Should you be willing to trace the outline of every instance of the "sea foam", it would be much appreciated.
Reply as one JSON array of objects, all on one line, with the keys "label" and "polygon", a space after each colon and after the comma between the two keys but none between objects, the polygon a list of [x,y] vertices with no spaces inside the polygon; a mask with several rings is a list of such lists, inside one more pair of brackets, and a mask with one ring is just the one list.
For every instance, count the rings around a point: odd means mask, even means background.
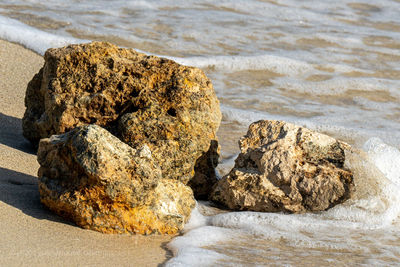
[{"label": "sea foam", "polygon": [[295,75],[300,75],[312,70],[313,68],[310,64],[297,60],[292,59],[282,56],[263,54],[265,55],[249,56],[224,56],[202,57],[175,58],[171,58],[182,64],[195,66],[201,68],[214,68],[220,70],[227,71],[256,70],[268,70],[282,74]]},{"label": "sea foam", "polygon": [[[347,156],[346,166],[353,171],[356,187],[356,192],[352,199],[327,211],[315,213],[305,214],[264,213],[256,212],[229,212],[212,215],[203,215],[198,211],[210,209],[208,203],[200,202],[195,210],[184,235],[174,239],[168,246],[173,252],[175,256],[166,266],[182,266],[196,264],[197,260],[204,257],[208,261],[198,263],[199,266],[233,266],[242,262],[243,255],[238,254],[237,259],[229,253],[230,244],[235,244],[237,251],[248,251],[253,246],[252,253],[259,253],[255,244],[261,240],[263,244],[273,243],[275,247],[282,243],[295,255],[300,250],[309,249],[308,255],[317,254],[323,251],[330,251],[356,253],[370,253],[369,264],[384,264],[380,257],[392,257],[400,252],[396,247],[385,246],[384,243],[400,237],[397,231],[400,212],[400,189],[399,185],[400,151],[376,138],[372,138],[365,143],[363,150],[355,150]],[[286,255],[283,248],[280,256],[272,253],[266,258],[282,261]],[[261,264],[258,257],[256,263],[249,260],[248,265],[255,264]],[[375,235],[381,236],[381,241],[377,242]],[[229,263],[225,262],[228,254],[229,258]]]},{"label": "sea foam", "polygon": [[2,16],[0,16],[0,38],[6,40],[20,44],[38,53],[39,54],[44,55],[44,52],[49,48],[53,48],[62,47],[69,44],[74,43],[79,43],[86,42],[86,40],[82,40],[70,37],[64,37],[46,32],[29,26],[16,20],[12,19]]}]

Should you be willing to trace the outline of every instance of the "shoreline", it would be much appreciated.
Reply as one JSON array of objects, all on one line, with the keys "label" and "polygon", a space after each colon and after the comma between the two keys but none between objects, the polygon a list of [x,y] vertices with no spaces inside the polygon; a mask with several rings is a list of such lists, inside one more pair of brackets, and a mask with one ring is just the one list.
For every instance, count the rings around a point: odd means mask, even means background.
[{"label": "shoreline", "polygon": [[26,265],[55,266],[62,262],[68,265],[116,265],[159,266],[172,257],[172,253],[166,249],[166,244],[174,237],[168,236],[151,236],[107,235],[92,231],[83,229],[55,215],[49,211],[40,203],[37,185],[37,171],[39,167],[35,153],[22,135],[21,120],[25,110],[24,99],[27,84],[43,65],[43,58],[35,52],[16,44],[0,39],[0,104],[0,212],[2,220],[0,222],[0,249],[1,255],[0,264],[5,266]]}]

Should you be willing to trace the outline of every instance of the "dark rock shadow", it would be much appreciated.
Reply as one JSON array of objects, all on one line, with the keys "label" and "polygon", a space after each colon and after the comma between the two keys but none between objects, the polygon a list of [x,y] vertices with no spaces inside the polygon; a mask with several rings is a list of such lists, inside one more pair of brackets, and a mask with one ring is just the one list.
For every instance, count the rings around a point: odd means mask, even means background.
[{"label": "dark rock shadow", "polygon": [[22,120],[18,118],[6,115],[0,112],[0,143],[18,150],[31,154],[36,154],[36,150],[33,145],[23,137],[22,132]]},{"label": "dark rock shadow", "polygon": [[49,220],[70,225],[75,225],[64,220],[47,209],[41,204],[38,188],[38,182],[36,177],[15,171],[3,168],[0,167],[0,200],[6,204],[14,207],[20,210],[27,215],[42,220]]},{"label": "dark rock shadow", "polygon": [[[162,267],[166,266],[166,263],[174,256],[172,251],[167,247],[169,246],[167,246],[170,241],[168,242],[163,242],[161,246],[162,249],[165,250],[166,254],[165,257],[166,255],[166,260],[163,262],[157,265],[158,267]],[[173,237],[175,238],[178,236]]]}]

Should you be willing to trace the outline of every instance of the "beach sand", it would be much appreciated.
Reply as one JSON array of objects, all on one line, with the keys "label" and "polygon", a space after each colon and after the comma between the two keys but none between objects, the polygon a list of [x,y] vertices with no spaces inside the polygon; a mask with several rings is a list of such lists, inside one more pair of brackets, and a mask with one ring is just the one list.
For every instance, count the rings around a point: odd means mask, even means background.
[{"label": "beach sand", "polygon": [[24,103],[24,97],[27,84],[43,64],[43,58],[21,46],[0,40],[0,266],[18,266],[22,265],[39,266],[62,266],[81,265],[88,266],[92,265],[101,266],[109,265],[132,266],[156,266],[166,261],[172,254],[165,249],[166,243],[170,241],[172,237],[158,236],[107,235],[92,231],[82,229],[51,213],[40,204],[37,182],[37,171],[39,166],[34,152],[22,135],[21,120],[25,110]]}]

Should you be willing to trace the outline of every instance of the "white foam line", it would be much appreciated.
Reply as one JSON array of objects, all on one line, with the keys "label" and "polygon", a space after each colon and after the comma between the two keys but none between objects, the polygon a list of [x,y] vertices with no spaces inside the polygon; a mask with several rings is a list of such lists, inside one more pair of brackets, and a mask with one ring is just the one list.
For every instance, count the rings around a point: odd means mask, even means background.
[{"label": "white foam line", "polygon": [[372,158],[374,163],[381,172],[394,184],[400,189],[400,151],[396,148],[388,145],[384,143],[381,139],[377,138],[370,138],[364,145],[364,149],[369,153]]},{"label": "white foam line", "polygon": [[270,113],[252,110],[243,110],[221,104],[221,111],[225,119],[229,121],[234,121],[239,123],[243,125],[248,125],[253,122],[260,120],[280,120],[285,121],[299,125],[301,125],[313,129],[318,125],[312,123],[309,119],[303,119],[292,116],[280,115],[270,114]]},{"label": "white foam line", "polygon": [[[261,55],[259,56],[225,56],[203,57],[193,57],[183,58],[164,56],[163,57],[171,59],[181,64],[194,66],[201,68],[214,67],[218,69],[229,71],[252,70],[262,70],[266,69],[280,73],[299,75],[313,69],[312,65],[308,64],[304,62],[283,57],[271,55]],[[52,34],[35,28],[25,24],[17,20],[0,16],[0,38],[12,42],[20,44],[42,55],[43,55],[48,48],[55,48],[64,46],[73,43],[80,43],[89,42],[89,40],[80,39]],[[139,52],[150,54],[143,51],[137,50]]]},{"label": "white foam line", "polygon": [[266,55],[250,56],[224,56],[202,57],[177,58],[171,57],[170,58],[183,65],[189,65],[201,68],[213,67],[218,70],[232,71],[253,70],[267,70],[290,75],[300,75],[313,70],[313,66],[305,62],[284,57],[265,54]]},{"label": "white foam line", "polygon": [[[199,57],[186,57],[188,58],[173,57],[158,55],[156,56],[164,57],[175,61],[181,64],[202,68],[213,68],[217,70],[229,72],[248,70],[267,70],[289,76],[303,76],[308,73],[312,73],[325,72],[323,71],[317,71],[317,64],[310,63],[300,60],[287,57],[268,54],[262,54],[264,55],[244,56],[221,56]],[[354,71],[369,73],[373,73],[371,71],[367,70],[339,64],[327,64],[323,67],[332,68],[337,72],[344,73]]]},{"label": "white foam line", "polygon": [[[207,68],[211,67],[218,70],[230,72],[248,70],[267,70],[290,76],[301,76],[308,72],[315,72],[314,65],[300,60],[292,59],[287,57],[267,54],[254,56],[221,56],[199,57],[191,57],[183,58],[154,54],[154,55],[174,60],[180,64],[193,66],[201,68]],[[80,39],[72,37],[67,37],[58,35],[43,31],[25,24],[17,20],[0,16],[0,38],[12,42],[20,44],[42,55],[43,55],[48,48],[54,48],[61,47],[73,43],[81,43],[90,42],[90,40]],[[349,67],[337,65],[328,65],[340,71],[345,71],[360,70]],[[134,49],[139,52],[147,54],[152,54],[145,51]]]},{"label": "white foam line", "polygon": [[[217,266],[217,262],[221,260],[229,260],[229,257],[204,247],[212,245],[217,243],[230,240],[234,233],[231,229],[209,226],[204,226],[192,230],[186,233],[185,235],[174,238],[167,246],[173,253],[174,257],[165,264],[169,267],[188,266]],[[193,260],[193,255],[202,255],[194,261]]]},{"label": "white foam line", "polygon": [[53,34],[37,29],[13,19],[8,18],[0,15],[0,38],[8,41],[20,44],[44,56],[45,51],[49,48],[53,48],[60,47],[73,43],[81,43],[88,42],[88,40],[79,39],[71,37],[65,37]]}]

